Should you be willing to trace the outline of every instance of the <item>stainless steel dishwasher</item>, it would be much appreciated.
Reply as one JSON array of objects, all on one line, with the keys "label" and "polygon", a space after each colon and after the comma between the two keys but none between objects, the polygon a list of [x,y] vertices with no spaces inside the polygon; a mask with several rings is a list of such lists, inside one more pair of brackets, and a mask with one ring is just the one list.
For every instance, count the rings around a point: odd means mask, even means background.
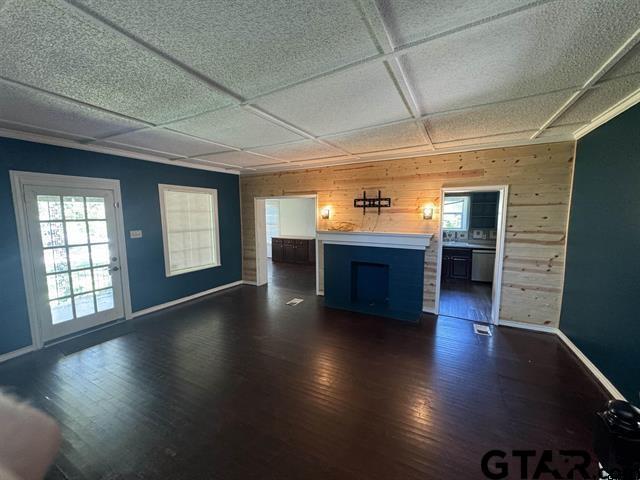
[{"label": "stainless steel dishwasher", "polygon": [[493,278],[495,261],[495,250],[475,249],[472,252],[472,281],[488,282],[492,282]]}]

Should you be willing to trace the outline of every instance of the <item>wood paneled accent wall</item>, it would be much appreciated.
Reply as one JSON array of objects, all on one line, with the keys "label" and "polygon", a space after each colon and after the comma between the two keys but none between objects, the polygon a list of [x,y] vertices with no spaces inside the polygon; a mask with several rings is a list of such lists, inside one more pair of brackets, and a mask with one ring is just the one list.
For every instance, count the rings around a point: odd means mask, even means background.
[{"label": "wood paneled accent wall", "polygon": [[[424,306],[427,311],[435,308],[436,267],[440,217],[440,188],[445,187],[461,187],[483,185],[509,185],[506,238],[500,319],[550,326],[558,326],[565,255],[565,242],[575,145],[574,141],[482,150],[457,153],[266,174],[241,176],[243,250],[243,278],[247,281],[256,281],[254,197],[308,194],[318,194],[318,209],[330,206],[332,218],[323,221],[317,211],[319,230],[409,232],[434,233],[432,244],[425,254]],[[364,189],[369,197],[382,190],[382,197],[392,197],[392,208],[384,208],[380,217],[373,211],[363,216],[362,209],[353,208],[353,198],[361,197]],[[429,221],[423,219],[422,210],[428,203],[434,206],[434,218]]]}]

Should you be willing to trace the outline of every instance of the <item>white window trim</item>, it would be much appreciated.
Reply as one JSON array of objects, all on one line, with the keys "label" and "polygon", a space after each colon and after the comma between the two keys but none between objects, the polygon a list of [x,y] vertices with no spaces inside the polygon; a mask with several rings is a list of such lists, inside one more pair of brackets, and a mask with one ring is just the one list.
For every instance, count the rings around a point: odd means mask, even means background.
[{"label": "white window trim", "polygon": [[[469,229],[470,218],[471,202],[471,197],[467,195],[460,195],[456,196],[451,196],[448,198],[464,198],[464,212],[462,212],[462,224],[461,228],[446,228],[445,231],[468,231]],[[443,218],[445,213],[443,204]],[[445,203],[447,198],[445,197]]]},{"label": "white window trim", "polygon": [[[221,266],[220,253],[220,236],[218,206],[218,198],[217,189],[163,184],[158,184],[159,192],[161,216],[163,243],[165,270],[166,277],[171,277],[202,270],[204,270]],[[192,193],[206,193],[212,195],[213,199],[213,204],[212,208],[213,214],[213,224],[215,231],[215,252],[214,263],[209,265],[195,267],[178,271],[172,272],[170,266],[170,260],[168,246],[168,236],[166,220],[166,209],[164,197],[165,191],[172,191]]]}]

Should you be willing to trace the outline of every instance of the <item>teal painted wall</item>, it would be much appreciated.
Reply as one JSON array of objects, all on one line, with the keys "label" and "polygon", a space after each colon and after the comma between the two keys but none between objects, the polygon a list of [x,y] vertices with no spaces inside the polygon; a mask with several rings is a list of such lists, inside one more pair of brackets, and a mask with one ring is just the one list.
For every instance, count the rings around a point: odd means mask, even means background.
[{"label": "teal painted wall", "polygon": [[[241,244],[239,190],[239,176],[193,169],[79,150],[0,138],[0,217],[2,221],[0,239],[0,354],[30,345],[31,341],[16,225],[9,175],[9,170],[17,170],[114,179],[120,180],[125,231],[143,230],[143,239],[126,239],[132,308],[136,311],[190,295],[241,279]],[[222,266],[167,278],[165,274],[158,187],[159,183],[183,185],[218,189],[219,218]]]},{"label": "teal painted wall", "polygon": [[560,328],[631,402],[638,404],[640,388],[640,105],[638,105],[578,140],[569,228],[565,282],[561,315]]}]

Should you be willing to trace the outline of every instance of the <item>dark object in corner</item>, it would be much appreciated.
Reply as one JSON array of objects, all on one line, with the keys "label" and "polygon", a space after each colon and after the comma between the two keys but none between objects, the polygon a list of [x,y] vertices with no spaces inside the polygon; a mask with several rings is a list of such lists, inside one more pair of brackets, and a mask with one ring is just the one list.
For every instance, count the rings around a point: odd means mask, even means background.
[{"label": "dark object in corner", "polygon": [[616,474],[616,478],[623,480],[637,480],[640,475],[640,410],[626,401],[616,400],[610,400],[603,411],[597,413],[594,442],[594,449],[604,470],[610,475]]}]

